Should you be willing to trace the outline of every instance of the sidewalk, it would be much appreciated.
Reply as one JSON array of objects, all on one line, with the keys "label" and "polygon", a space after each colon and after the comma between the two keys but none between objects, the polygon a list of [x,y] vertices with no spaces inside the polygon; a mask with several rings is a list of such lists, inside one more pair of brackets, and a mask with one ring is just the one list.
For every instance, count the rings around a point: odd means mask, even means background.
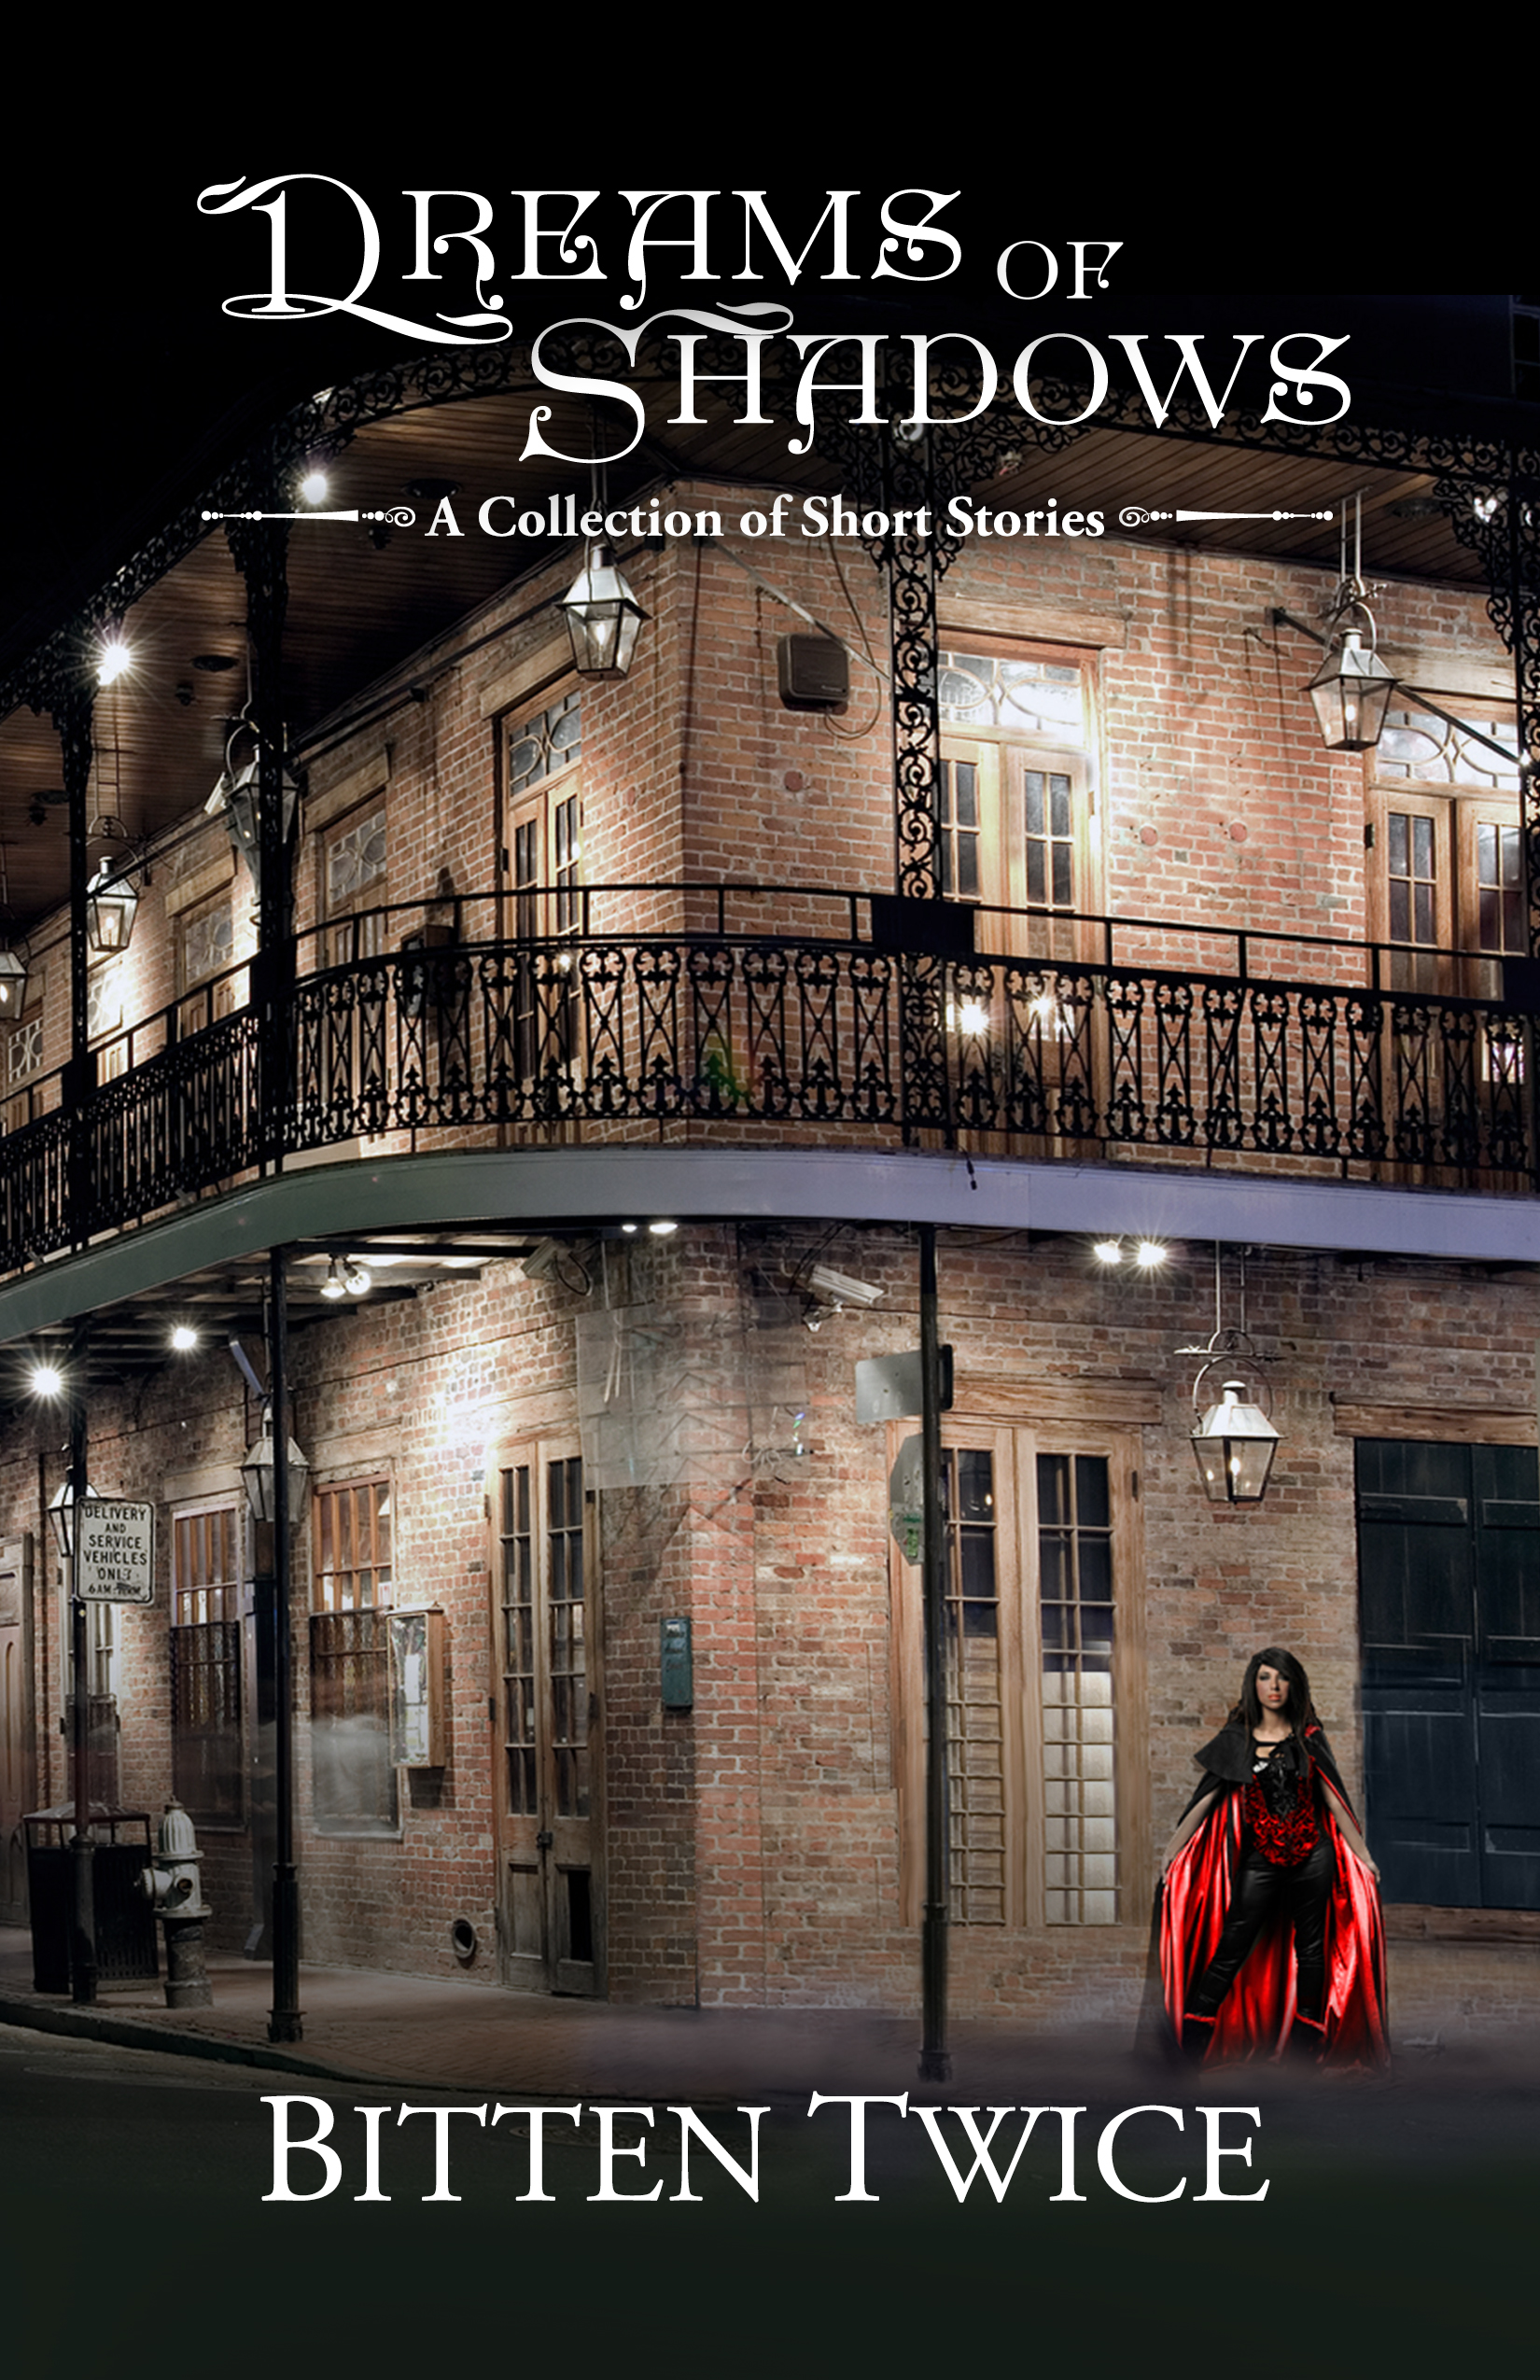
[{"label": "sidewalk", "polygon": [[[487,2095],[733,2104],[827,2093],[902,2093],[988,2104],[1053,2101],[1057,2084],[1134,2104],[1152,2095],[1152,2067],[1136,2059],[1127,2027],[1055,2034],[973,2019],[952,2024],[953,2080],[944,2089],[917,2084],[918,2018],[869,2010],[658,2009],[522,1995],[464,1981],[315,1966],[301,1968],[303,2041],[291,2047],[268,2043],[271,1968],[230,1956],[210,1959],[213,2009],[169,2011],[160,1983],[105,1992],[92,2009],[33,1993],[30,1937],[25,1929],[0,1926],[0,2023],[273,2068],[274,2073]],[[1402,2056],[1395,2079],[1461,2093],[1540,2092],[1540,2041],[1532,2030]],[[1248,2067],[1248,2082],[1284,2084],[1289,2078]]]},{"label": "sidewalk", "polygon": [[[301,2075],[555,2099],[631,2095],[651,2103],[684,2098],[703,2104],[825,2091],[900,2092],[915,2088],[919,2020],[872,2011],[629,2008],[577,1999],[525,1995],[464,1981],[314,1966],[301,1967],[303,2042],[278,2048],[266,2039],[272,1970],[233,1956],[210,1958],[213,2009],[169,2011],[160,1983],[104,1992],[92,2009],[33,1993],[30,1938],[24,1929],[0,1926],[0,2022],[263,2065]],[[1063,2064],[1071,2045],[975,2022],[954,2029],[957,2076],[1011,2097],[1020,2082],[1024,2056],[1042,2073]],[[1120,2032],[1072,2045],[1112,2076],[1134,2065],[1127,2041]]]}]

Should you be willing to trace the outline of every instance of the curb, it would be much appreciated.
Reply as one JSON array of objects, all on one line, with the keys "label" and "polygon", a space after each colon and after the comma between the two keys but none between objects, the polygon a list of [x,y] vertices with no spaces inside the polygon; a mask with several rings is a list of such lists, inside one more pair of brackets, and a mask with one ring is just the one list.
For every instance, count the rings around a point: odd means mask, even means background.
[{"label": "curb", "polygon": [[[354,2083],[383,2081],[385,2078],[332,2065],[277,2048],[225,2037],[183,2032],[170,2026],[65,2008],[47,2006],[0,1994],[0,2023],[69,2037],[100,2041],[137,2050],[146,2050],[300,2075],[312,2079]],[[392,2081],[391,2088],[438,2088],[427,2084]]]}]

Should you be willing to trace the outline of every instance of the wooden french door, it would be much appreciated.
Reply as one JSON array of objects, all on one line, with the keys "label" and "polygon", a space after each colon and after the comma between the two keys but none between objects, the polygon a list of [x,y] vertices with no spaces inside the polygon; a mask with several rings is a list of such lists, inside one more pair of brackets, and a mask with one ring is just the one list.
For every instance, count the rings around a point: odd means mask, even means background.
[{"label": "wooden french door", "polygon": [[501,1968],[504,1981],[518,1989],[593,1995],[603,1990],[602,1894],[596,1858],[595,1746],[590,1723],[596,1692],[588,1514],[581,1457],[573,1441],[553,1439],[524,1441],[497,1449],[492,1472],[494,1669],[498,1678],[495,1797]]},{"label": "wooden french door", "polygon": [[1448,1907],[1540,1908],[1540,1488],[1534,1449],[1519,1447],[1359,1440],[1356,1448],[1366,1832],[1382,1872],[1386,1900]]}]

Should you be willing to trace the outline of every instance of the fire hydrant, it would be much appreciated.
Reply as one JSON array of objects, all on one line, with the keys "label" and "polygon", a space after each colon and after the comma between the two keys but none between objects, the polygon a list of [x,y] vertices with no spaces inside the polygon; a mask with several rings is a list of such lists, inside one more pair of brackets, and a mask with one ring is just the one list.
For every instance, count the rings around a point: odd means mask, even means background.
[{"label": "fire hydrant", "polygon": [[155,1865],[141,1870],[140,1890],[152,1904],[164,1928],[166,1950],[165,2001],[171,2009],[212,2006],[213,1995],[204,1959],[203,1923],[213,1913],[202,1897],[199,1869],[203,1854],[197,1849],[194,1827],[184,1808],[173,1797],[158,1829]]}]

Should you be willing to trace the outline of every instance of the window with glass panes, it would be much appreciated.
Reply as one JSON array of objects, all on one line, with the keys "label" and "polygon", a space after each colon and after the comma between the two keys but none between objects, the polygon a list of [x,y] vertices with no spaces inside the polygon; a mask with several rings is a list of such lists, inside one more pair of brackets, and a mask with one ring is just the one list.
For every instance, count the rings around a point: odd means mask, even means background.
[{"label": "window with glass panes", "polygon": [[197,1825],[240,1825],[245,1813],[242,1630],[245,1587],[242,1576],[245,1527],[240,1510],[233,1505],[174,1515],[172,1533],[172,1623],[170,1633],[173,1790]]},{"label": "window with glass panes", "polygon": [[940,652],[939,696],[943,747],[936,791],[937,876],[941,895],[1032,914],[1032,917],[981,920],[980,947],[1072,959],[1078,952],[1071,914],[1095,914],[1100,907],[1101,882],[1090,797],[1094,780],[1088,662],[1071,651],[976,650],[949,644]]},{"label": "window with glass panes", "polygon": [[[1127,1733],[1120,1679],[1127,1675],[1126,1577],[1134,1568],[1133,1443],[1112,1437],[1099,1446],[1058,1449],[1029,1427],[947,1425],[942,1487],[946,1519],[945,1671],[949,1916],[957,1925],[1086,1925],[1116,1923],[1129,1916],[1125,1874]],[[901,1703],[924,1703],[919,1567],[895,1550]],[[906,1892],[916,1903],[923,1802],[923,1726],[903,1736]]]},{"label": "window with glass panes", "polygon": [[1119,1915],[1113,1695],[1114,1608],[1110,1466],[1105,1456],[1041,1452],[1036,1459],[1046,1920],[1051,1924],[1113,1923]]},{"label": "window with glass panes", "polygon": [[388,1612],[392,1600],[392,1498],[389,1478],[379,1477],[317,1488],[313,1504],[310,1646],[313,1789],[316,1826],[337,1831],[392,1831],[398,1822],[396,1778],[390,1757],[390,1691]]},{"label": "window with glass panes", "polygon": [[566,1070],[574,1054],[575,1018],[569,953],[549,946],[577,931],[581,923],[580,895],[582,834],[581,771],[581,715],[579,693],[574,689],[506,732],[503,755],[504,886],[511,900],[505,924],[517,944],[538,945],[519,964],[514,991],[514,1067],[521,1082]]},{"label": "window with glass panes", "polygon": [[1513,721],[1501,715],[1469,718],[1462,727],[1410,707],[1390,711],[1379,746],[1368,755],[1369,928],[1371,940],[1391,945],[1381,975],[1392,988],[1452,991],[1478,997],[1495,996],[1501,989],[1500,960],[1528,952],[1517,764],[1491,748],[1496,742],[1513,750]]}]

